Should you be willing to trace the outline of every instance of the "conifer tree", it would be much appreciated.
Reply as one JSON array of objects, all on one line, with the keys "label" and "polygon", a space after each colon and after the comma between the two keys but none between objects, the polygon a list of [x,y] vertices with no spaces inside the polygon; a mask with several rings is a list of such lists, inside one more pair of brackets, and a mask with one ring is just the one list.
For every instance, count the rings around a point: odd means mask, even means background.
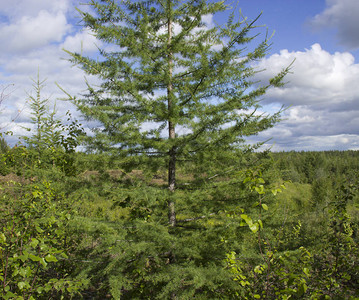
[{"label": "conifer tree", "polygon": [[[272,115],[259,113],[261,98],[271,86],[280,86],[283,78],[288,71],[288,67],[267,83],[259,84],[252,79],[256,72],[252,64],[266,55],[270,45],[267,36],[254,47],[256,35],[251,35],[257,20],[249,21],[241,16],[236,21],[236,11],[232,12],[224,25],[207,24],[204,17],[227,11],[230,7],[223,1],[187,0],[120,1],[110,0],[98,1],[92,0],[88,3],[91,9],[81,13],[84,26],[91,30],[105,45],[100,51],[101,58],[87,57],[79,53],[68,52],[72,62],[78,65],[88,74],[99,76],[101,83],[99,87],[88,86],[88,93],[84,98],[76,101],[77,107],[90,120],[96,120],[98,125],[89,139],[89,147],[118,155],[127,169],[157,169],[166,165],[168,175],[167,186],[167,224],[163,221],[161,201],[143,203],[144,210],[158,216],[152,224],[161,235],[152,232],[142,233],[144,239],[151,239],[156,245],[145,250],[137,235],[138,244],[121,252],[125,256],[137,250],[131,269],[124,258],[117,270],[135,276],[134,266],[143,258],[157,276],[151,279],[137,275],[130,280],[117,279],[118,296],[136,296],[134,289],[138,294],[143,283],[152,294],[156,290],[160,298],[191,297],[198,295],[219,296],[229,286],[220,288],[219,277],[223,276],[220,267],[223,248],[209,245],[212,238],[221,236],[217,228],[204,222],[201,226],[196,222],[205,216],[216,215],[230,203],[236,205],[234,197],[224,196],[219,179],[237,171],[236,167],[247,160],[243,155],[259,145],[250,146],[245,143],[245,138],[271,127],[280,119],[280,111]],[[178,184],[177,170],[191,175],[194,179],[189,183]],[[200,274],[211,277],[206,283],[193,280]],[[137,194],[137,206],[146,190],[142,188]],[[193,222],[188,231],[184,231],[184,222]],[[215,189],[209,190],[209,182],[215,182]],[[151,195],[153,200],[160,196],[161,191]],[[137,228],[145,228],[145,224],[136,224]],[[167,284],[172,275],[173,283]],[[128,255],[127,261],[133,261]],[[147,251],[147,258],[142,254]]]},{"label": "conifer tree", "polygon": [[[21,137],[32,151],[34,155],[34,162],[36,166],[42,166],[47,168],[49,163],[50,164],[55,167],[57,161],[61,169],[68,168],[66,165],[72,166],[71,159],[68,154],[73,153],[78,144],[78,136],[82,134],[81,124],[78,124],[76,120],[72,120],[70,112],[66,112],[67,122],[72,122],[69,124],[65,124],[57,117],[56,102],[53,106],[52,111],[50,111],[50,98],[43,98],[41,93],[45,85],[46,80],[40,80],[39,72],[36,80],[33,80],[33,87],[35,91],[35,96],[29,94],[29,107],[31,111],[31,123],[34,125],[35,129],[32,135]],[[30,127],[25,129],[31,131]],[[73,173],[70,169],[68,172]]]},{"label": "conifer tree", "polygon": [[[94,129],[93,146],[105,151],[111,150],[123,157],[131,157],[132,168],[136,168],[135,161],[143,163],[146,158],[165,158],[168,168],[168,189],[174,191],[176,184],[176,162],[186,160],[196,161],[202,158],[203,153],[227,153],[241,145],[245,136],[254,135],[274,125],[279,119],[279,112],[273,115],[257,114],[260,98],[270,86],[279,85],[287,70],[285,70],[267,84],[256,87],[250,78],[257,72],[249,65],[266,55],[269,46],[267,37],[251,52],[246,52],[246,45],[250,44],[256,36],[249,36],[251,29],[255,28],[255,21],[250,22],[245,19],[236,20],[232,13],[224,26],[207,27],[202,17],[227,10],[228,6],[222,1],[208,3],[202,0],[192,1],[112,1],[92,1],[88,2],[96,13],[81,12],[85,26],[93,31],[98,39],[109,45],[116,45],[116,50],[110,47],[105,47],[99,51],[103,59],[93,59],[77,53],[68,52],[72,57],[72,62],[78,64],[89,74],[100,76],[102,83],[98,90],[88,85],[89,93],[86,99],[77,102],[79,108],[88,119],[99,121],[101,125]],[[170,200],[170,224],[175,225],[174,205]]]},{"label": "conifer tree", "polygon": [[39,72],[35,81],[33,78],[33,87],[35,91],[36,95],[29,95],[29,107],[31,110],[31,122],[35,127],[35,133],[30,137],[24,137],[25,141],[27,142],[29,146],[35,149],[39,158],[40,158],[42,150],[46,148],[46,145],[44,145],[44,135],[46,132],[44,119],[45,120],[48,108],[49,100],[48,98],[42,99],[41,92],[45,85],[45,80],[40,80]]}]

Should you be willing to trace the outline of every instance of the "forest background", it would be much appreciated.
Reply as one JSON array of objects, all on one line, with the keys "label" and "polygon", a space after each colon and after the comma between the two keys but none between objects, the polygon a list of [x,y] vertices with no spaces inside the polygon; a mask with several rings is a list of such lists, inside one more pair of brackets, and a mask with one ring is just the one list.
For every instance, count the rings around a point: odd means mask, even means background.
[{"label": "forest background", "polygon": [[[222,2],[191,1],[182,3],[178,1],[124,1],[121,5],[111,1],[89,1],[96,13],[82,12],[83,23],[94,31],[99,39],[118,46],[110,52],[100,49],[101,61],[68,51],[72,61],[88,73],[101,77],[100,86],[88,86],[87,94],[78,98],[67,94],[89,121],[95,121],[93,134],[85,135],[81,125],[69,115],[66,124],[56,118],[56,112],[40,94],[45,82],[38,78],[34,80],[35,95],[29,98],[36,133],[22,138],[22,143],[11,148],[2,140],[2,186],[0,247],[2,266],[0,273],[2,298],[7,299],[106,299],[338,299],[358,297],[358,217],[357,176],[358,156],[356,151],[300,152],[275,153],[259,151],[261,144],[249,145],[245,138],[271,127],[280,121],[281,110],[272,114],[257,113],[261,98],[270,87],[281,88],[290,65],[267,82],[252,82],[251,78],[256,71],[250,63],[265,56],[270,43],[267,37],[253,48],[251,30],[255,29],[257,20],[235,19],[233,14],[224,27],[207,28],[200,17],[227,9]],[[80,144],[87,145],[89,152],[75,151]]]}]

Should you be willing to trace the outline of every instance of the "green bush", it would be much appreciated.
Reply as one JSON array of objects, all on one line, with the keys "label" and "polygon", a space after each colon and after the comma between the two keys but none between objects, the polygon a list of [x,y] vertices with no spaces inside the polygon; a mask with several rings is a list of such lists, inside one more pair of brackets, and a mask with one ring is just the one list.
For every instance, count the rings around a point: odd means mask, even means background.
[{"label": "green bush", "polygon": [[62,194],[55,192],[48,181],[38,183],[25,186],[15,182],[8,182],[2,189],[0,211],[0,282],[0,297],[4,299],[59,299],[63,297],[73,295],[79,291],[85,282],[76,280],[69,275],[72,269],[68,254],[72,244],[71,237],[68,233],[67,227],[71,217],[71,206]]}]

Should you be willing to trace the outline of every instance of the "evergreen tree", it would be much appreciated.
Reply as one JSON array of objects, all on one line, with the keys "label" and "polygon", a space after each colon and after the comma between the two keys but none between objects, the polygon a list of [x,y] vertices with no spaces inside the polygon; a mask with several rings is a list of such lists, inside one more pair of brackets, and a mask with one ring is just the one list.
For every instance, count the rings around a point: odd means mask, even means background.
[{"label": "evergreen tree", "polygon": [[[96,14],[82,12],[84,25],[92,30],[98,39],[117,46],[117,50],[107,51],[106,48],[100,50],[101,60],[85,57],[80,54],[67,52],[72,56],[72,62],[80,65],[87,73],[99,76],[103,82],[100,89],[89,87],[87,98],[77,102],[79,108],[88,119],[97,120],[102,124],[94,129],[95,134],[91,145],[105,151],[112,150],[123,157],[131,157],[131,168],[137,167],[149,157],[152,163],[155,158],[163,158],[168,166],[168,186],[171,191],[175,190],[177,162],[188,160],[201,162],[204,157],[228,160],[227,154],[237,149],[243,142],[245,136],[253,135],[274,125],[279,120],[279,113],[273,115],[257,114],[259,99],[271,85],[279,85],[287,70],[285,70],[267,84],[256,88],[250,78],[256,71],[249,64],[264,57],[269,47],[267,38],[251,52],[245,52],[246,46],[255,38],[248,35],[255,22],[248,22],[245,18],[234,22],[234,13],[230,16],[226,25],[209,28],[203,21],[203,16],[224,11],[229,8],[222,1],[211,3],[202,0],[194,1],[89,1]],[[174,207],[170,201],[170,223],[175,226]]]},{"label": "evergreen tree", "polygon": [[[88,120],[96,120],[100,125],[94,128],[94,135],[88,138],[90,148],[112,153],[120,157],[126,170],[157,170],[165,165],[167,169],[167,193],[160,189],[155,192],[149,187],[140,187],[137,191],[132,188],[126,193],[124,188],[117,194],[126,196],[119,203],[132,211],[135,230],[128,230],[127,239],[132,241],[126,249],[116,248],[124,257],[107,267],[105,274],[111,277],[109,285],[115,297],[135,297],[141,292],[164,298],[204,296],[217,297],[231,287],[224,274],[222,261],[225,255],[225,245],[218,241],[229,227],[225,228],[223,219],[210,224],[207,217],[214,215],[219,218],[220,212],[237,206],[241,192],[227,193],[238,189],[238,169],[243,168],[242,163],[250,164],[251,156],[243,156],[260,145],[248,146],[245,142],[245,138],[271,127],[279,120],[281,111],[272,115],[259,113],[260,99],[270,86],[280,86],[288,68],[266,83],[261,85],[251,79],[255,73],[252,63],[264,57],[270,46],[267,36],[251,52],[255,36],[250,36],[257,20],[249,21],[241,17],[236,21],[234,11],[223,26],[207,26],[203,17],[226,11],[228,7],[223,1],[215,2],[200,0],[187,1],[169,0],[137,1],[92,0],[88,3],[92,8],[91,12],[81,12],[84,26],[92,30],[97,38],[111,47],[100,48],[101,60],[69,52],[72,62],[79,65],[86,73],[99,76],[102,82],[99,89],[88,85],[88,95],[75,103]],[[163,196],[167,201],[168,220],[163,220]],[[185,174],[191,174],[189,182],[182,182]],[[228,181],[221,184],[224,175]],[[110,270],[126,276],[115,275]]]},{"label": "evergreen tree", "polygon": [[[49,100],[48,98],[42,99],[41,92],[45,85],[45,80],[40,81],[39,72],[35,81],[33,78],[33,87],[35,91],[36,95],[34,96],[29,93],[29,107],[31,110],[31,123],[35,126],[35,130],[34,134],[30,137],[24,137],[24,139],[28,145],[36,151],[37,155],[37,159],[40,160],[41,154],[46,147],[44,140],[44,134],[46,134],[47,130],[45,127],[45,121],[47,114]],[[32,129],[28,128],[26,129],[29,131]]]},{"label": "evergreen tree", "polygon": [[[29,107],[31,110],[31,121],[35,128],[34,134],[27,136],[23,136],[22,138],[30,149],[31,163],[38,167],[48,168],[49,164],[53,166],[58,165],[62,171],[73,174],[75,170],[70,170],[73,166],[73,157],[70,157],[79,143],[77,139],[82,133],[81,124],[78,124],[76,120],[72,120],[71,115],[68,111],[66,114],[69,124],[65,124],[57,117],[56,102],[53,106],[52,112],[49,110],[50,98],[43,98],[41,92],[45,85],[46,80],[40,80],[39,73],[36,80],[33,80],[33,86],[36,94],[35,96],[29,95]],[[31,131],[30,127],[25,129]]]}]

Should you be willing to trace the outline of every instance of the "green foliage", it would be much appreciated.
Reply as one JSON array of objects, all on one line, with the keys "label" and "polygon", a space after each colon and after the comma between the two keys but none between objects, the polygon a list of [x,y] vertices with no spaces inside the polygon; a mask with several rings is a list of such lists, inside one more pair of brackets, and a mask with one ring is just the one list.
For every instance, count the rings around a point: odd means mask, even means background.
[{"label": "green foliage", "polygon": [[353,224],[347,210],[348,203],[352,200],[356,191],[356,187],[352,184],[341,184],[337,189],[334,201],[329,205],[330,223],[330,231],[327,237],[326,249],[322,249],[322,253],[316,254],[313,266],[314,287],[313,290],[316,295],[325,295],[331,298],[339,298],[345,295],[349,297],[359,296],[359,287],[358,283],[359,275],[359,246],[358,241],[354,236]]},{"label": "green foliage", "polygon": [[[88,171],[76,178],[50,185],[41,182],[31,186],[19,185],[4,190],[2,205],[10,211],[23,209],[20,215],[28,212],[26,223],[20,222],[16,226],[24,229],[22,250],[44,259],[46,267],[37,261],[19,259],[10,263],[17,269],[41,270],[34,284],[44,294],[31,294],[36,299],[46,299],[80,293],[79,297],[101,299],[108,297],[128,299],[168,299],[173,294],[182,299],[356,299],[358,287],[358,242],[356,234],[358,222],[353,213],[358,199],[356,185],[336,185],[327,196],[327,200],[313,205],[312,188],[317,180],[311,184],[285,183],[286,189],[281,188],[282,180],[271,184],[270,179],[275,172],[264,154],[256,154],[246,157],[246,163],[239,159],[234,172],[226,170],[209,180],[200,176],[196,178],[189,172],[191,165],[179,170],[178,186],[175,195],[179,211],[176,228],[168,226],[166,213],[167,207],[166,171],[159,171],[154,178],[139,170],[127,173],[123,170],[108,170],[108,166],[120,165],[120,162],[112,162],[108,156],[81,153],[81,168],[95,168],[96,162],[103,166],[103,171]],[[23,297],[31,295],[26,283],[32,280],[15,273],[11,292]],[[44,224],[43,227],[60,241],[48,240],[28,224]],[[43,246],[38,253],[31,247],[33,235]],[[65,216],[70,210],[79,212],[68,220]],[[44,204],[37,192],[52,199]],[[28,208],[35,199],[39,202],[36,210]],[[58,261],[46,261],[47,254],[53,255]],[[32,166],[22,164],[22,160],[17,160],[20,169]],[[18,153],[26,153],[26,148],[18,147]],[[257,167],[252,166],[255,161],[263,163]],[[30,237],[26,232],[32,228],[34,232]],[[17,255],[24,256],[20,250],[16,250]],[[61,226],[58,237],[55,231]],[[48,214],[57,216],[53,220]],[[41,217],[52,222],[41,221]],[[1,220],[6,213],[2,210]],[[325,172],[321,178],[327,179]]]},{"label": "green foliage", "polygon": [[280,87],[288,68],[263,85],[253,83],[250,78],[256,70],[251,68],[253,62],[264,57],[269,46],[267,37],[255,48],[250,33],[256,23],[242,18],[236,21],[234,12],[224,26],[207,27],[202,20],[203,15],[220,13],[228,8],[223,1],[92,1],[88,3],[92,9],[80,12],[87,27],[114,52],[100,50],[101,58],[95,59],[71,52],[72,60],[88,73],[100,77],[102,83],[97,89],[88,85],[88,95],[75,102],[87,119],[98,121],[93,136],[86,137],[91,153],[75,153],[81,133],[80,125],[69,116],[65,124],[56,119],[56,109],[48,113],[47,100],[40,97],[45,81],[34,80],[36,96],[30,98],[36,134],[25,139],[28,144],[8,148],[2,139],[0,173],[5,176],[0,202],[0,294],[5,299],[107,299],[355,299],[359,297],[359,252],[357,231],[359,227],[359,199],[356,184],[338,184],[355,180],[359,171],[358,152],[321,152],[257,153],[252,150],[261,146],[245,146],[245,137],[273,126],[280,119],[280,112],[273,115],[258,115],[259,101],[270,86]]},{"label": "green foliage", "polygon": [[332,151],[310,152],[291,152],[271,153],[276,164],[276,168],[281,174],[281,178],[295,182],[302,183],[308,183],[310,184],[316,181],[331,179],[331,181],[338,181],[344,177],[350,179],[354,177],[354,173],[359,171],[358,163],[359,157],[358,151]]},{"label": "green foliage", "polygon": [[[119,158],[119,168],[125,175],[113,183],[103,163],[100,172],[102,178],[95,182],[102,191],[91,196],[90,206],[96,209],[95,213],[85,209],[84,213],[107,219],[104,225],[109,234],[96,238],[96,247],[84,243],[81,251],[91,258],[86,270],[87,274],[96,274],[92,281],[94,288],[103,296],[106,291],[116,298],[131,299],[144,297],[163,299],[175,298],[186,299],[195,298],[216,299],[235,287],[230,275],[224,268],[223,260],[230,247],[239,248],[245,234],[242,226],[233,222],[232,212],[238,213],[238,207],[252,206],[256,192],[265,192],[269,187],[261,182],[252,182],[253,190],[243,190],[244,170],[260,164],[253,159],[252,151],[261,145],[245,145],[245,138],[271,127],[279,121],[281,110],[273,115],[256,113],[260,107],[260,100],[270,87],[279,87],[289,67],[267,82],[255,84],[251,78],[256,72],[252,64],[265,56],[270,45],[267,36],[256,44],[251,33],[257,20],[249,21],[241,16],[236,21],[234,11],[223,26],[208,27],[203,20],[204,16],[225,12],[229,7],[222,1],[93,1],[88,2],[92,10],[80,11],[84,26],[91,30],[97,38],[115,50],[100,49],[100,59],[69,52],[72,61],[89,74],[98,76],[102,81],[99,87],[88,86],[88,94],[80,100],[72,98],[79,109],[87,119],[97,121],[92,135],[87,137],[89,149],[97,153],[106,153],[105,162]],[[261,218],[250,218],[248,213],[241,213],[241,218],[254,231],[259,231]],[[269,206],[261,200],[254,204],[265,211]],[[153,184],[154,177],[164,173],[161,184]],[[117,221],[108,210],[109,206],[121,216]],[[86,186],[87,192],[79,197],[89,197],[90,188]],[[93,233],[87,233],[85,225],[83,235],[90,237]],[[104,199],[111,201],[113,205],[106,204]],[[95,283],[102,277],[102,284]],[[132,171],[138,174],[131,178]]]},{"label": "green foliage", "polygon": [[[31,110],[31,120],[35,127],[35,132],[31,138],[26,137],[22,138],[27,142],[27,144],[31,147],[35,149],[37,153],[37,159],[40,160],[41,158],[41,152],[48,146],[45,142],[46,138],[44,136],[48,134],[51,129],[45,121],[47,113],[49,98],[41,99],[41,91],[43,88],[46,80],[40,81],[39,74],[38,72],[37,80],[33,80],[33,87],[35,91],[36,96],[29,95],[29,106]],[[28,128],[26,129],[29,131],[32,129]]]},{"label": "green foliage", "polygon": [[321,178],[314,180],[311,187],[312,187],[312,192],[311,190],[313,206],[321,205],[322,206],[328,204],[329,201],[333,194],[334,194],[333,187],[329,178]]},{"label": "green foliage", "polygon": [[248,170],[244,183],[247,183],[250,190],[258,194],[259,200],[255,205],[259,211],[259,219],[255,223],[250,216],[241,214],[239,222],[243,224],[242,219],[252,232],[258,236],[258,243],[259,257],[253,261],[246,261],[238,258],[235,251],[228,252],[225,261],[229,270],[233,276],[233,280],[242,288],[231,296],[240,299],[300,299],[305,293],[307,289],[307,281],[309,277],[309,270],[308,268],[311,255],[305,248],[301,247],[299,253],[287,253],[277,254],[270,244],[268,239],[264,235],[264,230],[262,218],[262,210],[268,211],[268,206],[262,202],[266,194],[271,193],[274,195],[286,188],[282,184],[280,188],[265,188],[261,172],[259,171]]},{"label": "green foliage", "polygon": [[307,291],[310,280],[310,275],[309,270],[310,266],[311,254],[305,248],[301,247],[297,253],[291,253],[285,252],[280,255],[269,250],[263,255],[263,263],[257,265],[253,267],[243,262],[243,260],[238,259],[235,252],[228,253],[226,258],[227,266],[233,275],[233,278],[242,288],[240,292],[235,294],[236,298],[241,299],[302,299]]},{"label": "green foliage", "polygon": [[[118,3],[111,1],[88,1],[95,13],[81,12],[84,24],[94,32],[98,39],[117,46],[119,50],[112,52],[100,51],[102,59],[93,59],[77,53],[70,53],[72,62],[79,65],[87,74],[98,75],[103,81],[101,87],[96,89],[89,86],[87,98],[75,101],[84,115],[89,119],[98,121],[101,125],[93,129],[94,135],[89,138],[89,148],[104,151],[110,151],[125,158],[122,163],[130,169],[138,168],[145,163],[156,169],[169,163],[170,158],[174,159],[179,167],[182,161],[189,160],[197,162],[196,167],[201,168],[206,163],[210,163],[205,169],[222,168],[221,162],[228,161],[231,151],[237,149],[243,144],[245,136],[253,135],[274,125],[279,120],[280,112],[273,115],[259,115],[254,112],[260,107],[258,99],[262,97],[271,85],[277,86],[288,70],[283,71],[276,79],[255,88],[250,78],[256,71],[250,67],[250,63],[264,57],[269,46],[269,41],[265,38],[252,52],[244,53],[245,46],[255,40],[250,35],[250,31],[257,26],[245,19],[234,21],[234,13],[230,17],[226,26],[207,28],[201,18],[205,15],[224,11],[228,7],[221,1],[213,3],[204,1],[167,1],[163,2],[153,1],[149,4],[145,1],[125,1]],[[164,138],[164,130],[171,128],[176,134]],[[181,32],[172,34],[172,27],[178,26]],[[171,24],[168,28],[164,24]]]},{"label": "green foliage", "polygon": [[0,140],[0,153],[3,154],[7,153],[8,152],[10,148],[6,141],[4,137],[1,137]]},{"label": "green foliage", "polygon": [[6,175],[12,172],[16,174],[17,175],[23,175],[29,168],[30,163],[29,162],[29,152],[27,148],[23,146],[17,146],[17,145],[7,151],[6,153],[2,153],[1,156],[1,175]]},{"label": "green foliage", "polygon": [[[8,165],[3,167],[3,174],[9,172],[11,162],[15,159],[21,159],[24,163],[29,166],[28,170],[32,170],[31,176],[42,174],[38,170],[45,170],[57,168],[59,172],[69,175],[76,175],[75,160],[75,150],[79,143],[79,138],[83,133],[81,126],[77,121],[72,119],[70,112],[66,112],[66,124],[62,123],[56,116],[56,105],[54,105],[52,113],[48,111],[49,107],[49,99],[42,99],[41,92],[45,85],[45,80],[41,81],[38,74],[37,80],[33,80],[34,82],[33,86],[37,96],[29,96],[30,100],[29,104],[32,115],[31,119],[32,123],[35,127],[35,132],[30,136],[24,136],[21,138],[25,141],[27,148],[22,147],[16,147],[3,156]],[[17,149],[23,150],[22,152]]]},{"label": "green foliage", "polygon": [[28,186],[23,186],[15,182],[8,182],[2,187],[0,213],[0,259],[1,263],[0,274],[1,285],[0,294],[3,299],[47,299],[74,295],[80,290],[84,282],[76,280],[69,275],[72,269],[67,252],[71,247],[71,239],[68,235],[67,227],[71,216],[71,203],[66,202],[64,196],[52,190],[50,182],[46,181]]},{"label": "green foliage", "polygon": [[[356,299],[358,295],[358,286],[359,262],[358,257],[359,245],[354,236],[353,224],[347,211],[348,203],[354,199],[356,190],[353,184],[343,184],[337,188],[336,194],[329,206],[330,223],[323,223],[328,228],[321,228],[322,234],[318,243],[310,250],[306,249],[301,243],[309,242],[300,238],[303,234],[300,220],[297,225],[292,227],[291,234],[286,236],[281,231],[281,235],[272,240],[270,235],[265,236],[265,229],[262,222],[256,222],[261,225],[257,227],[250,217],[241,215],[253,233],[258,236],[258,248],[261,255],[256,261],[245,260],[234,251],[227,253],[226,263],[229,270],[233,274],[233,279],[241,288],[240,292],[236,292],[232,295],[240,299]],[[250,183],[250,188],[260,195],[265,194],[265,189],[261,187],[264,182],[259,173],[251,172],[245,181]],[[295,210],[301,210],[298,206]]]}]

